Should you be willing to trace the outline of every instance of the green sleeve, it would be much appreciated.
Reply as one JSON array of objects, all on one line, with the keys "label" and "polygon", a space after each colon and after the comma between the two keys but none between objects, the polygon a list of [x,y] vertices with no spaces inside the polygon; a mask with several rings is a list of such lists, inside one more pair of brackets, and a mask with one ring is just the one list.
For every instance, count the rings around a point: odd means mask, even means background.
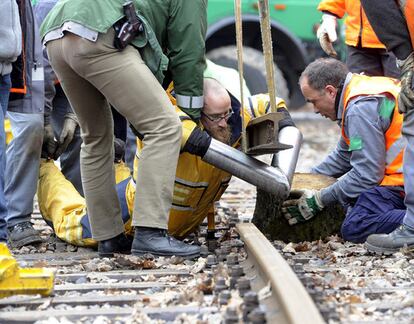
[{"label": "green sleeve", "polygon": [[[167,47],[167,55],[170,61],[169,66],[172,76],[176,93],[183,96],[198,97],[202,96],[203,92],[203,74],[205,67],[205,37],[207,25],[206,15],[207,17],[207,0],[171,0],[170,16],[167,33],[168,42]],[[183,108],[201,108],[191,100],[189,100],[189,106]]]}]

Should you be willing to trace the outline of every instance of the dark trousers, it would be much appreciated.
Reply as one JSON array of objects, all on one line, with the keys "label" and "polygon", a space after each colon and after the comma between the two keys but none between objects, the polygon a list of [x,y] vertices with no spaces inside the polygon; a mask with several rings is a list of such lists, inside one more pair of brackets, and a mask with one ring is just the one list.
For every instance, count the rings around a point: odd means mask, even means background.
[{"label": "dark trousers", "polygon": [[347,56],[346,63],[350,72],[357,73],[363,72],[367,75],[372,76],[383,76],[395,78],[400,78],[400,72],[396,65],[396,57],[392,53],[388,52],[384,49],[366,48],[359,47],[347,46]]},{"label": "dark trousers", "polygon": [[341,229],[342,236],[345,240],[357,243],[365,242],[366,238],[371,234],[382,233],[388,234],[400,225],[403,221],[406,210],[404,203],[404,193],[400,187],[396,187],[378,186],[364,192],[360,195],[355,205],[351,208],[349,208]]}]

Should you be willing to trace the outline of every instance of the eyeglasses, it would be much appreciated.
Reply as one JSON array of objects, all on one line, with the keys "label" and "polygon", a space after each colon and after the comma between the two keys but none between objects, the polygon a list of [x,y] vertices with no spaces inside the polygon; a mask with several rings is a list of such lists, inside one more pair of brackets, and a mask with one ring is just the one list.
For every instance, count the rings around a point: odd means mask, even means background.
[{"label": "eyeglasses", "polygon": [[200,113],[206,117],[206,118],[212,122],[217,123],[224,119],[226,121],[233,115],[234,111],[230,108],[228,112],[226,114],[222,115],[210,115],[203,112]]}]

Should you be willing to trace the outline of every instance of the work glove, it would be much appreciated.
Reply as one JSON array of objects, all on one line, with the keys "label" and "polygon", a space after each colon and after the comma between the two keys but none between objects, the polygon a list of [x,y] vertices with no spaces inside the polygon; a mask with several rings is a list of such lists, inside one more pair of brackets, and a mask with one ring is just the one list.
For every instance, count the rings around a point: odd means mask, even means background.
[{"label": "work glove", "polygon": [[325,53],[332,57],[336,58],[337,54],[333,47],[332,43],[337,40],[337,33],[336,31],[337,19],[335,16],[328,14],[322,14],[322,22],[317,31],[317,37],[321,46]]},{"label": "work glove", "polygon": [[404,60],[397,60],[397,64],[401,71],[401,91],[398,99],[399,105],[399,111],[402,113],[406,113],[410,109],[414,109],[414,92],[413,88],[414,66],[414,52],[411,52],[409,56]]},{"label": "work glove", "polygon": [[57,159],[66,149],[73,139],[76,128],[78,125],[78,121],[76,115],[73,113],[67,113],[64,120],[63,127],[58,140],[58,145],[55,152],[54,157],[54,159]]},{"label": "work glove", "polygon": [[54,137],[54,133],[52,127],[52,125],[47,123],[44,127],[44,131],[42,149],[41,157],[47,159],[53,159],[57,146],[57,142]]},{"label": "work glove", "polygon": [[282,206],[282,212],[283,216],[287,219],[290,225],[294,225],[298,223],[305,222],[313,217],[324,208],[320,196],[320,191],[304,189],[305,190],[292,191],[291,195],[297,196],[301,196],[297,199],[293,199],[285,201]]}]

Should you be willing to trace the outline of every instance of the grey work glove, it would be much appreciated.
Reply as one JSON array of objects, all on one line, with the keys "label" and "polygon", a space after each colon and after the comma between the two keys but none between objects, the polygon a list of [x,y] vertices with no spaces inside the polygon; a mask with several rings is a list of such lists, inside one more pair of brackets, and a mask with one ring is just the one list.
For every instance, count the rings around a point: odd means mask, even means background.
[{"label": "grey work glove", "polygon": [[43,143],[42,148],[42,152],[41,157],[44,158],[49,159],[53,159],[57,147],[57,143],[54,137],[54,133],[51,124],[45,124],[44,129]]},{"label": "grey work glove", "polygon": [[65,117],[62,130],[59,136],[58,143],[54,156],[54,159],[56,159],[65,151],[68,146],[72,141],[74,137],[75,132],[78,125],[78,121],[76,115],[73,113],[66,113]]},{"label": "grey work glove", "polygon": [[337,33],[336,31],[337,19],[335,16],[328,14],[322,14],[322,22],[317,31],[317,37],[321,46],[325,53],[332,57],[336,58],[337,54],[333,47],[332,43],[337,40]]},{"label": "grey work glove", "polygon": [[411,52],[409,56],[404,60],[397,60],[397,64],[401,71],[401,91],[398,99],[399,107],[399,112],[404,113],[411,109],[414,109],[414,92],[413,88],[414,66],[414,52]]},{"label": "grey work glove", "polygon": [[290,225],[294,225],[298,223],[304,222],[312,218],[318,214],[324,207],[320,197],[320,191],[304,189],[305,190],[292,191],[291,194],[300,195],[299,199],[293,199],[285,201],[282,206],[282,212],[283,216],[287,219]]}]

